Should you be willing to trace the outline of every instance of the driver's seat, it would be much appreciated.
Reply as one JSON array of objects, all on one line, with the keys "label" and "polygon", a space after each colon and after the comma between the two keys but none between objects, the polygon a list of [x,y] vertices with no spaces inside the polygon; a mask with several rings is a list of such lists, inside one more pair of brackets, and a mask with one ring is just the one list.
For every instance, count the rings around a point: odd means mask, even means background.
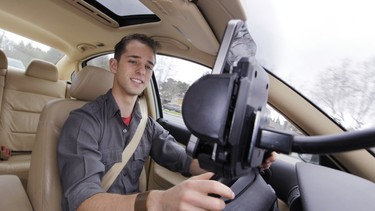
[{"label": "driver's seat", "polygon": [[[70,112],[82,106],[86,103],[94,100],[100,95],[104,94],[112,87],[113,79],[113,74],[106,70],[92,66],[86,66],[75,77],[72,82],[70,93],[73,99],[64,99],[52,101],[45,106],[41,114],[39,122],[31,160],[28,182],[26,193],[22,190],[22,184],[17,181],[17,176],[5,175],[0,176],[0,210],[23,210],[46,211],[52,210],[56,211],[61,210],[61,199],[62,193],[57,163],[56,152],[57,144],[61,129]],[[3,194],[7,192],[13,192],[18,194]]]}]

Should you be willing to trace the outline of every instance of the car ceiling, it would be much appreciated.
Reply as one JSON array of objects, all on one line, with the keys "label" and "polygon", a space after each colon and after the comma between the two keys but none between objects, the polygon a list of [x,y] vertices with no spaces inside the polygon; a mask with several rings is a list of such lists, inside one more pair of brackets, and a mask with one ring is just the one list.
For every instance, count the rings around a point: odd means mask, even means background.
[{"label": "car ceiling", "polygon": [[[173,55],[195,61],[208,66],[212,66],[219,46],[219,42],[225,29],[227,21],[234,18],[245,19],[245,14],[240,5],[240,1],[226,0],[215,1],[207,0],[195,1],[196,5],[191,1],[185,0],[173,1],[169,0],[141,1],[160,18],[160,22],[116,28],[104,24],[86,13],[66,0],[49,0],[29,1],[15,0],[9,1],[1,0],[0,23],[0,28],[19,34],[60,50],[66,54],[68,58],[62,61],[69,62],[75,62],[102,52],[112,51],[114,45],[125,35],[131,33],[144,33],[152,36],[161,43],[160,53]],[[201,14],[200,10],[204,13],[204,18]],[[79,0],[69,1],[75,3]],[[168,12],[162,11],[168,8]],[[81,48],[86,48],[85,52]]]}]

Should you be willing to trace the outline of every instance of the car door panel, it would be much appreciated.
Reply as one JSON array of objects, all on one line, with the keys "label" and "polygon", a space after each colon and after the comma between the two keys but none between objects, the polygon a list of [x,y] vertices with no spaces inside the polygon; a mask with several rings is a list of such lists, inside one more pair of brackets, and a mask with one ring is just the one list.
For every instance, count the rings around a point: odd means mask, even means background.
[{"label": "car door panel", "polygon": [[150,174],[148,182],[148,188],[149,190],[158,189],[164,190],[172,187],[182,182],[188,178],[183,176],[179,173],[173,172],[159,165],[155,162],[151,160],[150,170]]},{"label": "car door panel", "polygon": [[[155,161],[151,160],[149,168],[148,188],[149,190],[154,189],[167,189],[187,179],[189,177],[185,177],[179,173],[173,172],[157,164]],[[167,130],[168,130],[173,137],[184,147],[185,147],[188,142],[190,137],[190,133],[187,129],[182,126],[162,118],[159,118],[157,121]]]}]

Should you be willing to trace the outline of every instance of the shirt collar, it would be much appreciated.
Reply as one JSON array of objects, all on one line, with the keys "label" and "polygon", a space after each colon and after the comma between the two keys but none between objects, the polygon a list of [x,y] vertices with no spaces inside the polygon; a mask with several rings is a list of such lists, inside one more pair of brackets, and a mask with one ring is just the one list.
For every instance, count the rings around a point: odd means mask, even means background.
[{"label": "shirt collar", "polygon": [[[111,115],[109,116],[114,116],[118,114],[120,114],[120,110],[114,97],[112,93],[112,89],[111,89],[105,94],[109,103],[108,104],[109,107],[107,108],[110,110],[108,110]],[[132,117],[140,118],[142,117],[141,114],[139,103],[139,98],[137,98],[137,100],[133,109],[132,115],[134,116]]]}]

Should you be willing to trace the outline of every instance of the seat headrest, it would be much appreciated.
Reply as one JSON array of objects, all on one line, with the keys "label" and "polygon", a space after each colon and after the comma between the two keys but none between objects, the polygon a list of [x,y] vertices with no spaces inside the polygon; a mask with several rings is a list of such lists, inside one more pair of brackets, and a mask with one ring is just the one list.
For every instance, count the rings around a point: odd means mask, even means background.
[{"label": "seat headrest", "polygon": [[99,96],[104,94],[111,88],[113,84],[113,80],[114,76],[112,72],[106,70],[98,67],[92,66],[85,66],[82,70],[78,72],[76,76],[73,78],[72,83],[70,89],[70,95],[74,98],[85,101],[93,101]]},{"label": "seat headrest", "polygon": [[7,58],[5,54],[1,49],[0,51],[0,70],[1,70],[5,69],[4,70],[8,68],[8,62]]},{"label": "seat headrest", "polygon": [[58,71],[57,67],[53,64],[46,61],[44,61],[35,59],[31,61],[31,62],[28,66],[25,74],[29,76],[41,79],[57,82],[55,81],[58,81]]}]

